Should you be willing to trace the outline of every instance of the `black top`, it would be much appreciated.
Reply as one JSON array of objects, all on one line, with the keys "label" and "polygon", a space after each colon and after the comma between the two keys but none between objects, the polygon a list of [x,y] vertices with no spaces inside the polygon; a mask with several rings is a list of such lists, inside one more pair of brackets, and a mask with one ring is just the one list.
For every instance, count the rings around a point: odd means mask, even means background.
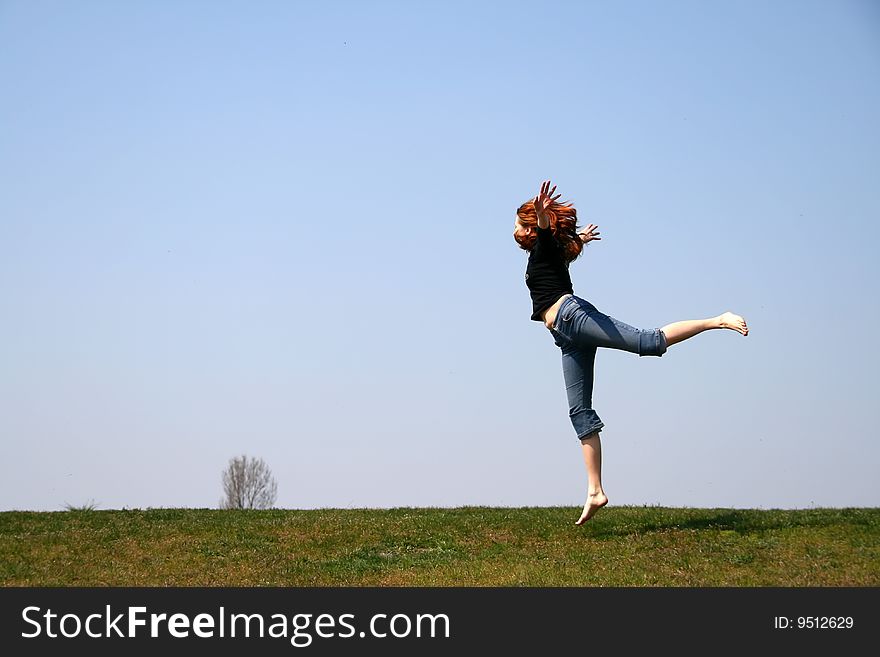
[{"label": "black top", "polygon": [[529,256],[525,277],[527,287],[529,288],[533,304],[532,320],[542,321],[541,313],[552,305],[565,293],[573,294],[573,289],[568,269],[568,264],[564,258],[564,252],[554,236],[551,228],[543,229],[537,226],[537,238]]}]

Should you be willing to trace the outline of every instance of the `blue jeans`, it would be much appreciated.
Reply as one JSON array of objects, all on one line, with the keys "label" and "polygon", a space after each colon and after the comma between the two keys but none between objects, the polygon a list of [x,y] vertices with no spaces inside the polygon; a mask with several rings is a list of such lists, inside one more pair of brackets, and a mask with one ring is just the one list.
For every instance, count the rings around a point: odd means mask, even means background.
[{"label": "blue jeans", "polygon": [[649,355],[662,356],[667,349],[666,337],[660,329],[647,330],[635,328],[600,312],[588,301],[573,295],[563,301],[550,331],[561,350],[563,371],[569,405],[569,416],[578,438],[583,438],[602,429],[604,424],[592,407],[592,396],[596,350],[601,347],[623,350],[643,356]]}]

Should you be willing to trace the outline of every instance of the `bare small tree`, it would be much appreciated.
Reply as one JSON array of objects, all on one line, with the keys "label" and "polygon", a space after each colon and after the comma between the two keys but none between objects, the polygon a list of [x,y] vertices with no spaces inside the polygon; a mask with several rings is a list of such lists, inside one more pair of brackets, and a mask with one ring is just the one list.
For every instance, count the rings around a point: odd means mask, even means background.
[{"label": "bare small tree", "polygon": [[243,455],[230,460],[227,469],[223,472],[222,479],[225,498],[220,501],[220,507],[224,509],[268,509],[274,505],[277,494],[277,485],[268,467],[262,459],[254,459]]}]

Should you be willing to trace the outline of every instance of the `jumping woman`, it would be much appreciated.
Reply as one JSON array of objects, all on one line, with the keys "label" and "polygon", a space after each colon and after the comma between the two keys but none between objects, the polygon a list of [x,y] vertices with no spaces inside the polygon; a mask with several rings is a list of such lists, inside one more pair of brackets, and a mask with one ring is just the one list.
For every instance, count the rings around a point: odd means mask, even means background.
[{"label": "jumping woman", "polygon": [[549,180],[542,183],[539,195],[519,206],[515,223],[514,239],[529,255],[525,276],[533,304],[532,321],[542,321],[549,330],[562,354],[563,373],[568,397],[570,419],[581,445],[588,478],[587,499],[576,525],[583,524],[608,502],[601,480],[601,445],[599,433],[605,425],[591,406],[596,350],[601,347],[623,350],[643,356],[662,356],[669,347],[710,329],[731,329],[745,336],[749,333],[747,324],[741,316],[727,312],[712,318],[674,322],[658,329],[637,329],[600,312],[589,302],[574,295],[568,268],[589,242],[600,239],[597,225],[589,224],[582,232],[578,232],[576,210],[571,203],[556,202],[561,195],[552,196],[556,189]]}]

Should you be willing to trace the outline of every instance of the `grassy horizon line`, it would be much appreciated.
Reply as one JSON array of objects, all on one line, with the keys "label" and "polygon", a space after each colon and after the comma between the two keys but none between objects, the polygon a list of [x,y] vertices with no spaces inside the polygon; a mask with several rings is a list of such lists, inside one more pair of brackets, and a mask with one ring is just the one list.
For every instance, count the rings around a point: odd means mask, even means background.
[{"label": "grassy horizon line", "polygon": [[581,528],[574,525],[581,509],[569,506],[501,507],[480,506],[237,510],[169,508],[99,510],[85,506],[63,511],[0,511],[0,584],[9,586],[880,586],[880,508],[749,509],[646,506],[607,507]]}]

